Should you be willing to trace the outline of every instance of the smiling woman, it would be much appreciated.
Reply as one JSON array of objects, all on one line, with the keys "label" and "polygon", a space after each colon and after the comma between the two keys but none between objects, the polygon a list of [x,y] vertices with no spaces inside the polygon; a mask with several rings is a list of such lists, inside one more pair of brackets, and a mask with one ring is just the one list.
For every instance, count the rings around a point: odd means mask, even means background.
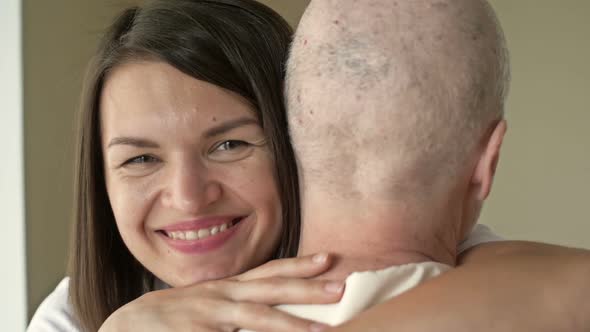
[{"label": "smiling woman", "polygon": [[[114,309],[140,295],[153,284],[153,275],[172,286],[184,286],[200,281],[234,275],[274,257],[294,253],[298,229],[296,211],[296,180],[292,153],[288,144],[281,91],[283,71],[280,64],[285,57],[291,32],[287,24],[271,10],[253,1],[155,1],[140,9],[131,9],[121,16],[107,36],[94,65],[83,115],[82,131],[90,134],[90,141],[82,140],[80,177],[93,181],[95,201],[80,201],[79,212],[88,214],[79,216],[77,239],[95,236],[90,242],[78,240],[72,263],[72,300],[82,319],[94,330]],[[106,303],[95,310],[95,300],[89,301],[88,288],[102,293],[112,283],[123,286],[104,297]],[[114,275],[90,273],[106,266]],[[105,264],[101,251],[115,259]],[[111,296],[118,299],[115,303],[106,300]],[[234,141],[245,142],[235,148]],[[284,246],[276,250],[280,239]],[[103,170],[93,167],[103,163]]]},{"label": "smiling woman", "polygon": [[[289,144],[282,92],[285,60],[292,33],[288,24],[272,10],[254,0],[161,0],[124,11],[106,32],[88,71],[80,116],[75,217],[69,276],[43,304],[29,326],[30,330],[97,330],[114,311],[145,293],[161,287],[162,282],[176,288],[207,280],[233,276],[274,258],[295,255],[299,233],[297,178],[293,153]],[[52,305],[53,314],[66,312],[64,319],[49,318]],[[69,297],[71,306],[62,297]]]},{"label": "smiling woman", "polygon": [[107,191],[118,229],[124,242],[134,256],[143,266],[169,285],[176,287],[185,286],[208,279],[232,276],[263,263],[273,256],[281,231],[281,205],[274,175],[273,161],[254,109],[245,98],[211,84],[195,79],[160,61],[142,62],[121,65],[111,73],[106,81],[100,103],[101,133]]}]

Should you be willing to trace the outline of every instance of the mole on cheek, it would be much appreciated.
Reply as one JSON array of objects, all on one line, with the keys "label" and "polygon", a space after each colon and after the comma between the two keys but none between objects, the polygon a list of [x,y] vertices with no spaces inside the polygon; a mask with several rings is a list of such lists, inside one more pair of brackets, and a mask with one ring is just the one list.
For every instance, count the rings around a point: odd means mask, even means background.
[{"label": "mole on cheek", "polygon": [[213,117],[212,120],[214,122],[218,121],[217,120],[216,117]]}]

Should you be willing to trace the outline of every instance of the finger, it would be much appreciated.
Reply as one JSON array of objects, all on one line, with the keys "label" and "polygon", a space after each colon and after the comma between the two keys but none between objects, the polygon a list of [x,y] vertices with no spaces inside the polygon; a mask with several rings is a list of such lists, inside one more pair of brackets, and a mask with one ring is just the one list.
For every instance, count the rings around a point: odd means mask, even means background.
[{"label": "finger", "polygon": [[265,305],[248,303],[237,303],[230,311],[225,313],[232,324],[236,325],[243,329],[261,332],[319,332],[327,328],[328,326],[300,318],[294,316],[275,308],[270,307]]},{"label": "finger", "polygon": [[[235,302],[227,299],[206,297],[197,303],[194,303],[198,306],[193,306],[194,315],[185,317],[179,321],[186,322],[190,322],[190,328],[188,329],[181,324],[177,324],[178,331],[191,330],[189,331],[234,332],[243,329],[250,331],[262,332],[271,331],[276,332],[287,331],[291,332],[306,331],[318,332],[328,327],[305,319],[293,316],[280,310],[264,304],[245,302]],[[176,312],[175,314],[176,318],[184,317]]]},{"label": "finger", "polygon": [[245,282],[229,281],[216,285],[218,292],[222,292],[228,299],[239,302],[251,302],[269,305],[284,304],[321,304],[334,303],[340,300],[344,290],[344,282],[339,281],[319,280],[313,280],[290,278],[266,278],[264,279],[257,279]]},{"label": "finger", "polygon": [[232,278],[236,280],[243,281],[266,278],[277,277],[308,278],[316,276],[328,270],[331,264],[331,256],[325,253],[318,254],[301,257],[290,258],[273,260],[254,269]]}]

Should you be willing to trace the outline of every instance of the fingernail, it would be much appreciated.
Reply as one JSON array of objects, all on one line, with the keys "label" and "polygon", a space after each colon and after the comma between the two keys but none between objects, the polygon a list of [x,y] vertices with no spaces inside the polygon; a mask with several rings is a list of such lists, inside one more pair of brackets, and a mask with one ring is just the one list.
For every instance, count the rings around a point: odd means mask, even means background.
[{"label": "fingernail", "polygon": [[313,256],[312,260],[314,263],[321,264],[325,263],[327,260],[327,254],[323,253],[319,254],[317,254]]},{"label": "fingernail", "polygon": [[341,293],[343,289],[344,285],[344,283],[342,282],[333,281],[331,282],[326,283],[325,288],[325,290],[331,293]]},{"label": "fingernail", "polygon": [[319,332],[326,331],[329,327],[328,325],[317,323],[315,323],[310,326],[310,331],[313,332]]}]

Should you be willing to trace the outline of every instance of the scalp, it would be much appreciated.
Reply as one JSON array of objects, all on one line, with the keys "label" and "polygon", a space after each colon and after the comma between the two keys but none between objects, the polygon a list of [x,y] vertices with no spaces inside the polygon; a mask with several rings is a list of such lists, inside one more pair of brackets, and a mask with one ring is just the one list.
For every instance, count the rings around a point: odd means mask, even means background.
[{"label": "scalp", "polygon": [[302,20],[294,41],[287,76],[287,98],[291,132],[305,186],[322,186],[367,196],[377,191],[386,195],[410,188],[415,191],[442,176],[452,175],[478,142],[489,124],[502,116],[509,75],[507,54],[502,33],[491,7],[484,0],[356,0],[313,0]]}]

